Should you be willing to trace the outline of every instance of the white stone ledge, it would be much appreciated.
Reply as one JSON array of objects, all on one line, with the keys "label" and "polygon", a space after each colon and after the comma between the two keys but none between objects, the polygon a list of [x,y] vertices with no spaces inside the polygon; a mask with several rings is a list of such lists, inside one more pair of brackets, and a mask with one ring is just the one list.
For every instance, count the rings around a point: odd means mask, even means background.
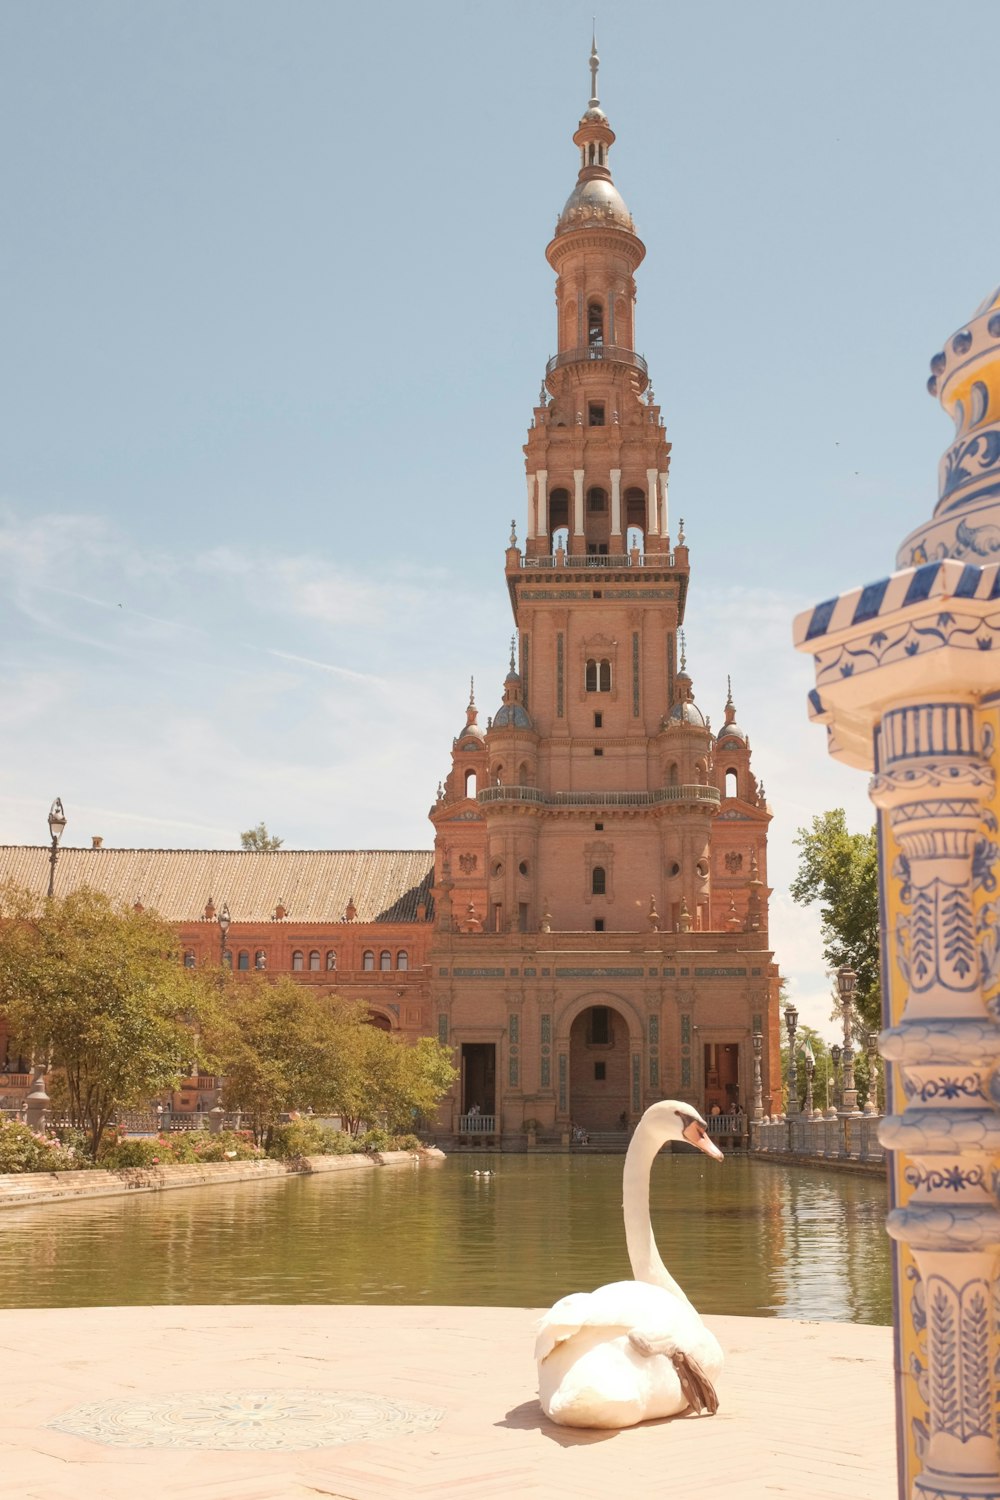
[{"label": "white stone ledge", "polygon": [[435,1147],[420,1152],[394,1151],[374,1154],[326,1155],[290,1159],[177,1164],[150,1167],[0,1175],[0,1209],[143,1192],[285,1178],[283,1177],[401,1165],[416,1159],[421,1162],[443,1160],[445,1154]]}]

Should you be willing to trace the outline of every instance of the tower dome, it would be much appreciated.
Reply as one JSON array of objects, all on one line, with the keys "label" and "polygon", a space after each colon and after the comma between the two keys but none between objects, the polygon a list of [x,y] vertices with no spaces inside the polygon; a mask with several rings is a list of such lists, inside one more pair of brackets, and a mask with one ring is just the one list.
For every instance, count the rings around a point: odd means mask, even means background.
[{"label": "tower dome", "polygon": [[613,182],[608,164],[609,151],[616,138],[597,95],[597,74],[599,63],[595,36],[590,57],[591,83],[591,97],[573,139],[581,153],[581,165],[577,183],[566,202],[556,226],[556,237],[573,229],[614,226],[635,234],[635,226],[625,202]]},{"label": "tower dome", "polygon": [[466,711],[466,723],[456,737],[455,744],[474,741],[481,742],[485,741],[485,732],[478,722],[478,711],[476,707],[474,695],[474,679],[470,679],[470,699]]},{"label": "tower dome", "polygon": [[504,683],[503,703],[491,721],[491,729],[501,729],[512,728],[533,731],[534,727],[531,717],[523,703],[523,691],[522,680],[516,668],[515,659],[515,641],[512,637],[509,670]]},{"label": "tower dome", "polygon": [[718,734],[718,743],[737,741],[741,745],[747,745],[748,736],[736,722],[736,713],[732,695],[731,678],[727,678],[727,697],[724,714],[724,723]]}]

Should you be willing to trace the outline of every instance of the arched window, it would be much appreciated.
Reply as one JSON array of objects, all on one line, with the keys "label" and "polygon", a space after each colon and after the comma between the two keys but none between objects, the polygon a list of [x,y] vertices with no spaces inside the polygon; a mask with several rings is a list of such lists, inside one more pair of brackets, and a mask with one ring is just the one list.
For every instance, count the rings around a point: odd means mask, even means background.
[{"label": "arched window", "polygon": [[302,971],[304,967],[304,956],[302,951],[298,950],[292,952],[292,967],[293,971],[298,972]]},{"label": "arched window", "polygon": [[379,965],[380,971],[385,972],[391,971],[392,965],[391,953],[387,950],[380,951],[380,958]]},{"label": "arched window", "polygon": [[256,950],[254,965],[256,970],[261,971],[266,970],[267,964],[267,957],[266,950]]},{"label": "arched window", "polygon": [[237,966],[238,970],[243,971],[249,970],[250,964],[249,954],[248,950],[238,950]]},{"label": "arched window", "polygon": [[728,798],[734,798],[738,797],[738,776],[735,769],[730,768],[725,771],[725,796]]},{"label": "arched window", "polygon": [[679,777],[679,771],[678,764],[675,762],[670,765],[668,775],[668,785],[673,786],[678,785]]},{"label": "arched window", "polygon": [[607,494],[605,490],[595,486],[587,491],[587,509],[589,513],[604,513],[607,509]]},{"label": "arched window", "polygon": [[564,551],[568,551],[569,538],[569,531],[567,526],[564,525],[553,529],[552,536],[551,550],[553,555],[560,549]]},{"label": "arched window", "polygon": [[603,659],[599,662],[598,671],[598,690],[601,692],[610,692],[611,688],[611,663],[609,659]]},{"label": "arched window", "polygon": [[587,313],[588,345],[592,348],[598,348],[604,345],[604,314],[603,307],[600,302],[594,301],[588,304]]},{"label": "arched window", "polygon": [[408,954],[406,950],[401,950],[397,953],[396,960],[396,967],[398,971],[408,971]]},{"label": "arched window", "polygon": [[321,958],[319,950],[312,950],[309,954],[309,972],[319,972],[321,965]]},{"label": "arched window", "polygon": [[325,966],[327,971],[335,971],[337,967],[337,956],[335,950],[328,950],[326,954]]},{"label": "arched window", "polygon": [[596,692],[598,689],[598,676],[597,661],[594,659],[588,659],[586,663],[585,678],[585,688],[586,692]]},{"label": "arched window", "polygon": [[502,763],[496,763],[492,772],[492,784],[496,786],[502,786],[504,783],[504,769]]},{"label": "arched window", "polygon": [[592,870],[592,893],[596,895],[602,895],[606,894],[606,872],[604,867],[596,866]]},{"label": "arched window", "polygon": [[194,951],[190,949],[185,949],[183,956],[183,967],[192,969],[196,967],[196,957]]},{"label": "arched window", "polygon": [[639,487],[630,487],[625,490],[623,498],[624,519],[627,527],[637,527],[644,532],[647,519],[646,512],[646,496],[644,490]]},{"label": "arched window", "polygon": [[465,773],[465,796],[469,798],[475,798],[477,794],[477,775],[474,769],[468,769]]},{"label": "arched window", "polygon": [[375,959],[374,952],[370,950],[366,950],[363,955],[363,969],[366,973],[374,971],[375,965]]}]

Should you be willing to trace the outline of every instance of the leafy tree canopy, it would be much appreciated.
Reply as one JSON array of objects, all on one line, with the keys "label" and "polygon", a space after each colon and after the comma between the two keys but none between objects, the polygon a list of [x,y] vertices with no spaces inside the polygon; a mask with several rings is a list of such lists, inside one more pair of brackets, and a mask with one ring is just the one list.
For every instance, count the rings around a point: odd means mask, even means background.
[{"label": "leafy tree canopy", "polygon": [[875,828],[863,833],[849,833],[844,809],[834,809],[813,818],[811,829],[800,828],[794,841],[800,850],[798,872],[789,889],[793,899],[804,906],[819,902],[825,959],[834,970],[845,965],[858,973],[855,1004],[867,1027],[878,1028],[881,1015],[877,844]]},{"label": "leafy tree canopy", "polygon": [[106,896],[82,886],[63,898],[46,900],[10,884],[0,888],[0,1007],[20,1048],[61,1068],[71,1122],[89,1132],[92,1154],[97,1155],[104,1129],[119,1110],[143,1104],[156,1093],[175,1086],[192,1053],[191,1028],[203,1003],[204,979],[178,964],[176,933],[152,912],[115,908]]},{"label": "leafy tree canopy", "polygon": [[245,850],[274,851],[282,847],[284,840],[277,836],[269,834],[265,823],[262,821],[254,828],[244,831],[240,835],[241,847]]}]

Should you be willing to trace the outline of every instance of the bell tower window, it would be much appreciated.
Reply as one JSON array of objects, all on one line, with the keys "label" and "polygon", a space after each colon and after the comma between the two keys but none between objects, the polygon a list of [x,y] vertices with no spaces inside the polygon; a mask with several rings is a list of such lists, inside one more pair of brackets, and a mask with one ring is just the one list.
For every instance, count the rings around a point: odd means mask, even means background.
[{"label": "bell tower window", "polygon": [[606,872],[603,866],[595,866],[592,871],[592,893],[596,895],[602,895],[606,894]]},{"label": "bell tower window", "polygon": [[603,402],[597,403],[592,401],[588,406],[588,424],[592,427],[600,427],[605,425],[605,407]]},{"label": "bell tower window", "polygon": [[725,774],[725,796],[728,798],[734,798],[738,797],[738,777],[737,772],[733,769],[728,769]]},{"label": "bell tower window", "polygon": [[600,349],[604,343],[604,311],[601,303],[595,301],[588,304],[587,313],[588,337],[588,345],[593,349]]}]

